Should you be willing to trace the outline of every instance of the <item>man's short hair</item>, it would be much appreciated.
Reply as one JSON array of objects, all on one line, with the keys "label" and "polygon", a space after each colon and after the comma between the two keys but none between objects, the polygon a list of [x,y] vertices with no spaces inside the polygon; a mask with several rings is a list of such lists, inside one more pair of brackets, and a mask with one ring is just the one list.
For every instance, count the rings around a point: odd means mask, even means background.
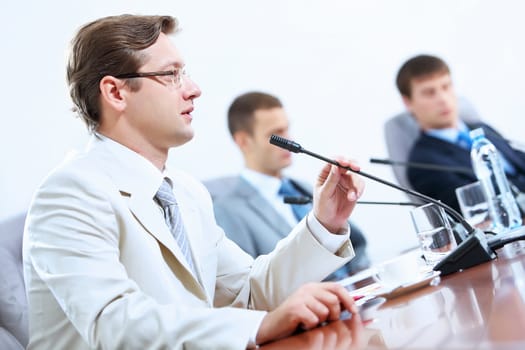
[{"label": "man's short hair", "polygon": [[228,110],[228,126],[230,133],[232,136],[239,131],[244,131],[251,135],[253,133],[254,117],[256,110],[263,110],[275,108],[282,108],[283,106],[280,100],[276,96],[261,92],[249,92],[239,96],[233,101]]},{"label": "man's short hair", "polygon": [[[174,33],[177,29],[177,20],[169,16],[153,16],[122,15],[105,17],[82,26],[72,41],[67,68],[67,79],[69,86],[70,95],[75,106],[74,109],[87,125],[90,131],[95,131],[100,122],[100,92],[99,83],[103,77],[136,72],[145,62],[147,57],[140,51],[149,47],[155,43],[161,32],[167,34]],[[142,83],[137,79],[126,79],[126,83],[134,91],[138,90]]]},{"label": "man's short hair", "polygon": [[450,70],[445,61],[438,57],[429,55],[418,55],[406,61],[399,70],[396,79],[396,84],[399,91],[403,96],[410,98],[411,96],[411,82],[415,79],[425,78],[437,74],[450,74]]}]

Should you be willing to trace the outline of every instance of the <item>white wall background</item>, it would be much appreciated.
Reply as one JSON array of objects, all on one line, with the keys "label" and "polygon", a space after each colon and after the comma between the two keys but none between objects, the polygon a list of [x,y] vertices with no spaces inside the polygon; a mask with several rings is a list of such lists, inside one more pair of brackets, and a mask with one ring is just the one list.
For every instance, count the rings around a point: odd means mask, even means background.
[{"label": "white wall background", "polygon": [[[49,1],[26,0],[18,2],[5,0],[0,7],[0,30],[2,37],[0,97],[1,101],[0,152],[0,219],[28,207],[32,193],[40,181],[71,149],[83,147],[88,137],[83,124],[73,116],[65,82],[65,59],[69,42],[80,25],[102,16],[125,13],[150,14],[169,14],[178,17],[184,30],[173,38],[187,60],[193,78],[202,87],[203,95],[196,103],[194,115],[195,140],[173,152],[171,162],[202,179],[236,173],[243,163],[227,132],[225,114],[230,101],[238,94],[253,89],[268,91],[281,97],[292,121],[292,134],[304,147],[328,156],[346,155],[359,160],[363,170],[394,181],[391,168],[367,163],[370,157],[386,157],[382,127],[387,118],[403,109],[394,84],[395,73],[402,62],[412,55],[423,53],[437,54],[447,60],[452,69],[457,91],[475,105],[482,117],[509,138],[524,141],[525,90],[524,3],[518,0],[447,0],[435,1],[413,0],[275,0],[255,1],[239,0],[205,1],[131,0]],[[353,217],[368,234],[371,257],[377,261],[396,255],[402,250],[417,245],[407,207],[359,206]],[[313,181],[322,163],[298,154],[288,173],[308,181]],[[384,186],[368,181],[364,200],[406,200],[404,195]]]}]

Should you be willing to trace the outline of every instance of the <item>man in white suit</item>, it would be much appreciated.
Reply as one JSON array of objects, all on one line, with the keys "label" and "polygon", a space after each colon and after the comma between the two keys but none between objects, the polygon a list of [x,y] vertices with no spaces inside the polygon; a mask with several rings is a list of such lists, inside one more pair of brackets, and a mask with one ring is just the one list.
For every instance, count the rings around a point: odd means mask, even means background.
[{"label": "man in white suit", "polygon": [[[167,35],[176,31],[176,19],[166,16],[140,16],[124,15],[103,18],[83,26],[73,40],[67,70],[71,97],[79,114],[94,134],[86,151],[62,164],[47,177],[36,193],[27,218],[24,236],[24,272],[28,296],[30,331],[29,349],[148,349],[215,348],[242,349],[290,335],[299,327],[310,329],[323,322],[338,319],[343,308],[356,313],[355,305],[344,288],[335,283],[315,283],[350,260],[354,253],[348,238],[347,220],[363,190],[363,179],[328,164],[321,170],[314,194],[314,209],[271,254],[254,260],[226,237],[215,221],[210,195],[201,184],[186,174],[165,166],[169,149],[186,143],[193,138],[192,120],[193,102],[201,93],[198,87],[184,72],[184,60]],[[160,186],[176,197],[177,209],[163,209]],[[344,158],[341,163],[359,169]]]}]

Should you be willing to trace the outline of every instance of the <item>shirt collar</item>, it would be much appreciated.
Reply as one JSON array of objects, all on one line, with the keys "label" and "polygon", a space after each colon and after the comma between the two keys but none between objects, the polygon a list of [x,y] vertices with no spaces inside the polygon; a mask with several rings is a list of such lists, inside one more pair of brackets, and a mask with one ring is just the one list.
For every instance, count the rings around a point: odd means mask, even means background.
[{"label": "shirt collar", "polygon": [[117,161],[111,165],[117,167],[116,172],[124,174],[126,176],[120,176],[121,180],[125,188],[122,189],[131,193],[141,192],[149,197],[153,198],[160,187],[164,177],[168,177],[168,170],[166,166],[162,172],[150,161],[138,153],[116,141],[106,136],[99,133],[95,133],[91,141],[91,147],[101,144]]},{"label": "shirt collar", "polygon": [[455,143],[458,138],[458,134],[461,132],[469,132],[468,126],[461,120],[458,121],[458,126],[455,128],[433,129],[429,129],[424,132],[429,135],[451,143]]},{"label": "shirt collar", "polygon": [[276,197],[279,191],[281,184],[281,179],[275,177],[260,173],[250,169],[246,168],[241,171],[241,177],[244,179],[260,192],[264,197],[268,198],[272,198]]}]

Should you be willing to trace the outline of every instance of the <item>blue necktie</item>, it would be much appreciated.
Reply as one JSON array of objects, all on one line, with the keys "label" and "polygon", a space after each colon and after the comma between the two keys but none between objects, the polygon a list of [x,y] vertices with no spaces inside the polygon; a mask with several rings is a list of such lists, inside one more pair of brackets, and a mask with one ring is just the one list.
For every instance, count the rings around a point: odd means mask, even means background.
[{"label": "blue necktie", "polygon": [[164,217],[167,224],[186,260],[191,269],[192,273],[197,276],[185,228],[182,219],[179,208],[170,183],[169,183],[165,177],[155,197],[161,206],[164,212]]},{"label": "blue necktie", "polygon": [[472,145],[472,141],[468,132],[463,130],[461,131],[459,131],[456,142],[460,147],[470,150]]},{"label": "blue necktie", "polygon": [[[282,196],[304,196],[304,193],[301,193],[292,183],[289,179],[283,179],[278,194]],[[303,219],[308,213],[311,209],[312,205],[309,203],[305,204],[291,204],[292,208],[295,218],[299,221]]]}]

